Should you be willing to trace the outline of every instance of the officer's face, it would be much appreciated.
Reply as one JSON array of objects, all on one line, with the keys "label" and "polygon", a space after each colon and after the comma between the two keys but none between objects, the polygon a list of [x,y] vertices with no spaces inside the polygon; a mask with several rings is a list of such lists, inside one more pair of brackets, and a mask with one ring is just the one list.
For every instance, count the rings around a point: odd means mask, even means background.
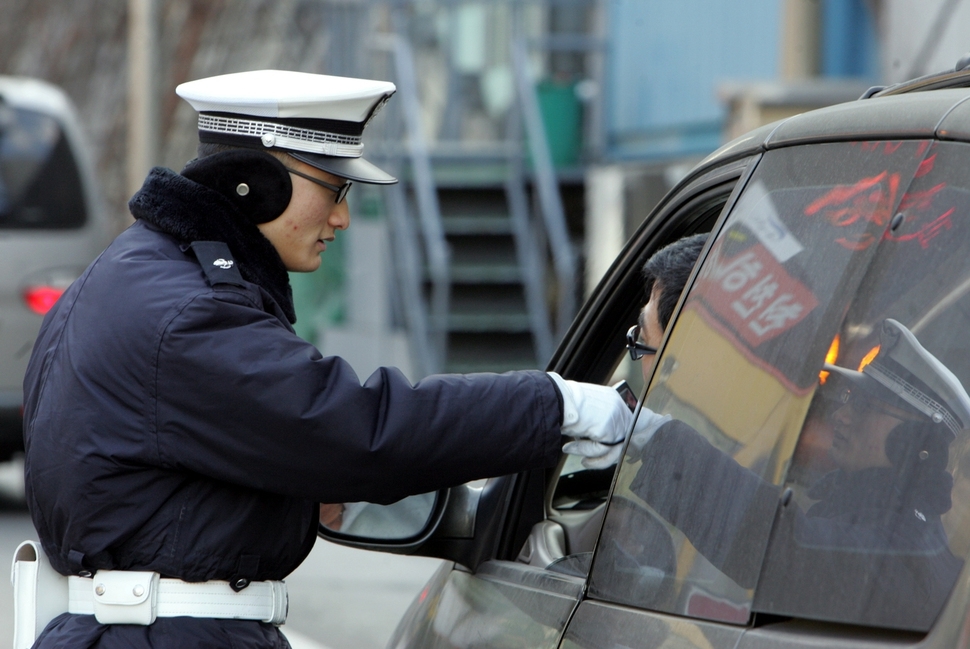
[{"label": "officer's face", "polygon": [[885,451],[885,446],[889,433],[908,417],[907,413],[888,404],[867,396],[859,390],[855,390],[850,398],[833,414],[833,440],[829,455],[838,467],[847,471],[854,471],[874,467],[887,467],[891,465]]},{"label": "officer's face", "polygon": [[[291,174],[293,192],[288,206],[280,216],[272,221],[257,225],[260,230],[273,245],[279,254],[287,271],[310,272],[316,270],[321,263],[320,255],[326,248],[326,242],[334,240],[336,231],[346,229],[349,225],[350,218],[346,199],[337,205],[334,192],[297,175]],[[341,178],[320,170],[290,157],[286,162],[286,166],[334,185],[342,185],[345,181]]]}]

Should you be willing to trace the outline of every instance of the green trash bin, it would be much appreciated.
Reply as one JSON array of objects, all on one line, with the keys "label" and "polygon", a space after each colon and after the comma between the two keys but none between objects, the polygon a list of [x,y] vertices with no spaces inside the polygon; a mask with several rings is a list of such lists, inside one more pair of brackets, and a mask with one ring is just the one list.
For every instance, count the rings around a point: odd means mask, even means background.
[{"label": "green trash bin", "polygon": [[576,93],[576,83],[545,80],[536,85],[539,107],[544,125],[553,164],[558,168],[573,166],[578,162],[582,147],[582,105]]}]

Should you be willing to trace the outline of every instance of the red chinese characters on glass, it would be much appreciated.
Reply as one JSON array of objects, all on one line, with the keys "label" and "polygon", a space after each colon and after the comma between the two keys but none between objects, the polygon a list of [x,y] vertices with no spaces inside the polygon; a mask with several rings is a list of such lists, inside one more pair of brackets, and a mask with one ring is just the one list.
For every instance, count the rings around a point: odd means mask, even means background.
[{"label": "red chinese characters on glass", "polygon": [[733,258],[722,261],[715,266],[712,273],[700,281],[704,303],[712,310],[753,348],[793,327],[818,305],[818,301],[810,290],[789,275],[764,246],[757,244]]},{"label": "red chinese characters on glass", "polygon": [[[906,215],[906,226],[899,233],[888,228],[896,212],[893,208],[901,190],[901,174],[887,170],[873,176],[862,179],[850,185],[841,185],[831,188],[804,208],[804,215],[811,217],[820,217],[842,231],[834,242],[852,251],[864,250],[881,240],[900,242],[917,242],[925,249],[936,236],[952,227],[951,217],[956,209],[950,205],[938,207],[933,204],[947,186],[944,182],[930,187],[907,192],[899,200],[898,211]],[[934,171],[938,153],[932,153],[920,162],[914,174],[917,185]],[[888,156],[894,153],[900,148],[900,143],[859,143],[866,150],[880,150]],[[916,150],[916,156],[925,156],[930,144],[923,142]]]},{"label": "red chinese characters on glass", "polygon": [[[885,171],[875,176],[865,178],[851,185],[841,185],[831,189],[808,205],[804,210],[805,216],[820,216],[837,228],[846,228],[846,232],[836,239],[837,243],[850,250],[857,251],[867,248],[877,241],[882,233],[882,229],[889,225],[900,187],[900,174]],[[870,224],[880,226],[877,234]]]},{"label": "red chinese characters on glass", "polygon": [[[934,202],[941,194],[946,187],[946,183],[939,183],[929,189],[909,192],[903,196],[899,208],[900,212],[906,215],[907,226],[899,232],[887,231],[883,238],[887,240],[901,242],[915,241],[919,242],[922,248],[926,249],[931,241],[944,230],[950,230],[953,226],[951,218],[957,209],[951,206],[940,213],[940,208],[934,208]],[[932,163],[936,157],[935,153],[921,164],[920,170],[929,162],[928,168],[932,171]]]}]

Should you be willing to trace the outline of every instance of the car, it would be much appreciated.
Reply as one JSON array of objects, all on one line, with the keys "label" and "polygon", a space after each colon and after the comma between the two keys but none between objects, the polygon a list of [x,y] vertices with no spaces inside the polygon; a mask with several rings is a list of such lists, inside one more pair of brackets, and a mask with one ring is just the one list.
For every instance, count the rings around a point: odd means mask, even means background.
[{"label": "car", "polygon": [[62,89],[37,79],[0,75],[0,462],[23,450],[22,415],[22,383],[30,353],[43,317],[60,295],[110,241],[113,227],[100,201],[92,167],[73,106]]},{"label": "car", "polygon": [[[970,379],[970,73],[958,70],[933,80],[872,91],[859,100],[806,113],[754,130],[705,158],[669,193],[638,229],[576,318],[547,368],[567,378],[609,385],[625,379],[640,396],[636,417],[663,414],[666,422],[638,444],[636,424],[618,466],[590,471],[565,454],[556,468],[482,480],[386,507],[356,505],[339,531],[321,525],[319,535],[332,542],[379,551],[419,554],[447,560],[420,593],[391,637],[388,647],[695,647],[699,649],[771,647],[966,647],[970,601],[970,440],[966,388]],[[624,336],[646,300],[639,269],[663,245],[694,233],[710,233],[645,382],[626,355]],[[893,365],[880,359],[898,360],[891,398],[911,397],[894,412],[852,396],[854,425],[861,431],[878,417],[895,418],[893,426],[930,426],[910,406],[933,420],[918,455],[907,455],[916,433],[878,446],[890,458],[851,473],[836,452],[848,434],[836,422],[857,383]],[[856,491],[839,492],[831,484],[852,478]],[[819,502],[839,515],[820,515]],[[842,502],[825,494],[854,494]]]}]

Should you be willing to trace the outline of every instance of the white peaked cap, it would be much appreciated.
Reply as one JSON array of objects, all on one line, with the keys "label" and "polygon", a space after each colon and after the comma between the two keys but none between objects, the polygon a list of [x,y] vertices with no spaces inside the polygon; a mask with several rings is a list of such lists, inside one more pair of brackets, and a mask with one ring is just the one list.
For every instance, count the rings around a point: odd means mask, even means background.
[{"label": "white peaked cap", "polygon": [[342,177],[362,182],[384,184],[396,182],[394,178],[362,158],[363,148],[361,137],[365,126],[397,89],[391,82],[277,70],[259,70],[210,77],[180,84],[175,91],[199,113],[199,140],[267,150],[283,150],[310,165]]},{"label": "white peaked cap", "polygon": [[358,122],[365,121],[376,103],[397,90],[392,82],[332,76],[291,71],[258,70],[224,75],[183,83],[176,88],[176,93],[190,104],[197,112],[226,112],[265,117],[312,118]]},{"label": "white peaked cap", "polygon": [[970,428],[970,398],[959,379],[941,362],[922,346],[914,334],[898,321],[887,317],[882,323],[880,331],[880,349],[875,358],[859,372],[825,363],[824,368],[845,378],[882,400],[892,403],[893,399],[939,424],[944,424],[953,437]]}]

